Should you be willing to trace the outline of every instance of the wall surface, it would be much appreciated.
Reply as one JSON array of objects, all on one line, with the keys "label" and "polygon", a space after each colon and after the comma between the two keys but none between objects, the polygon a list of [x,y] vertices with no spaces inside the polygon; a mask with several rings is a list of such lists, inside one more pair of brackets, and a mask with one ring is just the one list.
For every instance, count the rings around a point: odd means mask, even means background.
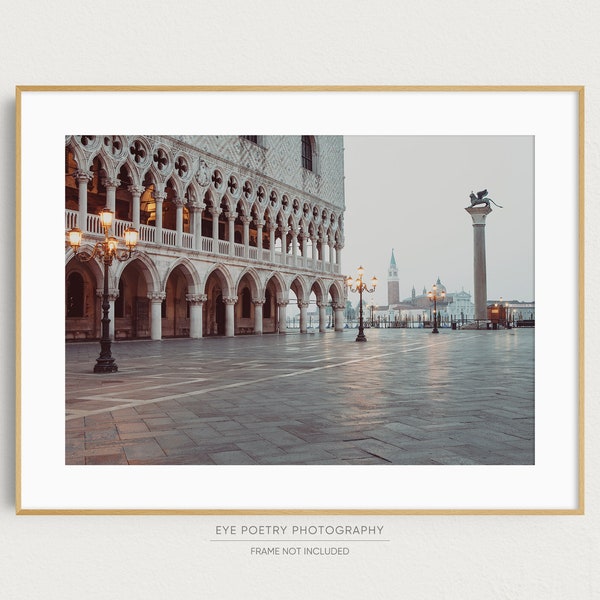
[{"label": "wall surface", "polygon": [[[253,557],[235,547],[212,542],[217,524],[258,524],[274,521],[263,517],[137,516],[15,516],[14,433],[14,309],[15,85],[229,85],[233,84],[308,85],[586,85],[586,266],[586,297],[600,294],[598,268],[600,203],[593,201],[600,186],[600,39],[597,34],[600,5],[592,0],[571,3],[555,1],[457,2],[389,0],[372,3],[345,0],[293,2],[238,0],[96,2],[67,0],[57,3],[1,0],[0,39],[0,133],[1,137],[0,188],[5,210],[0,225],[4,251],[1,264],[0,321],[4,335],[0,432],[0,584],[4,598],[74,599],[79,598],[268,598],[355,599],[362,598],[529,599],[591,599],[600,596],[600,572],[596,566],[600,548],[600,415],[597,374],[593,372],[599,356],[598,311],[591,306],[586,314],[586,499],[584,516],[428,516],[368,517],[361,521],[383,524],[391,542],[363,548],[350,556],[333,558]],[[304,522],[352,524],[352,518],[318,516]]]}]

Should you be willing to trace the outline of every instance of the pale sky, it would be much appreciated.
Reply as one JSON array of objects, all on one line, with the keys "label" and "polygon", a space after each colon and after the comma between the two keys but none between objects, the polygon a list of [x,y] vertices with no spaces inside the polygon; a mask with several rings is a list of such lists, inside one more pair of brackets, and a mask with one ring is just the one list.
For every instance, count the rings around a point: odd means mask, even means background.
[{"label": "pale sky", "polygon": [[413,285],[419,295],[425,286],[429,291],[439,276],[449,293],[464,290],[473,294],[473,230],[471,217],[464,209],[470,204],[469,193],[487,189],[489,197],[503,208],[492,205],[493,212],[486,219],[487,299],[533,301],[534,297],[534,138],[530,136],[345,136],[345,247],[342,251],[342,273],[355,276],[357,267],[362,264],[367,279],[377,275],[379,287],[373,298],[378,305],[387,304],[387,273],[393,247],[399,274],[401,299],[410,296]]}]

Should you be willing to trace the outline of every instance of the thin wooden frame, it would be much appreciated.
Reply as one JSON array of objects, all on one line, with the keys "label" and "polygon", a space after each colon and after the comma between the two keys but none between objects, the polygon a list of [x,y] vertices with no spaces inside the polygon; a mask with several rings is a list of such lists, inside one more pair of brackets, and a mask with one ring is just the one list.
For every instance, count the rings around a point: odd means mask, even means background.
[{"label": "thin wooden frame", "polygon": [[[385,515],[414,514],[420,515],[443,514],[536,514],[575,515],[584,513],[584,331],[583,327],[584,251],[584,90],[582,86],[478,86],[463,87],[447,86],[434,87],[374,86],[187,86],[166,87],[144,86],[75,86],[71,87],[49,86],[18,86],[17,91],[16,119],[17,133],[16,166],[17,195],[16,246],[16,357],[17,361],[16,436],[16,510],[18,514],[191,514],[214,515],[289,514],[355,515],[360,514]],[[57,93],[91,93],[130,94],[163,92],[172,95],[180,92],[193,93],[230,93],[313,92],[317,94],[351,92],[407,94],[418,93],[450,93],[461,92],[493,94],[514,93],[538,93],[540,98],[551,93],[575,95],[577,115],[570,115],[576,120],[577,146],[577,172],[578,184],[576,214],[578,230],[575,235],[577,242],[577,280],[578,286],[577,305],[578,311],[577,332],[578,360],[577,377],[578,392],[574,408],[577,412],[577,445],[575,475],[577,482],[576,503],[568,508],[551,507],[547,508],[417,509],[375,509],[371,508],[349,509],[273,509],[239,508],[231,509],[117,508],[90,509],[85,507],[69,508],[33,507],[23,499],[23,430],[22,411],[23,407],[22,384],[23,365],[27,358],[22,356],[23,329],[22,262],[23,245],[30,241],[23,233],[24,220],[22,214],[24,195],[22,160],[23,152],[29,150],[23,147],[24,131],[28,125],[28,113],[23,107],[24,97],[41,93],[50,94]]]}]

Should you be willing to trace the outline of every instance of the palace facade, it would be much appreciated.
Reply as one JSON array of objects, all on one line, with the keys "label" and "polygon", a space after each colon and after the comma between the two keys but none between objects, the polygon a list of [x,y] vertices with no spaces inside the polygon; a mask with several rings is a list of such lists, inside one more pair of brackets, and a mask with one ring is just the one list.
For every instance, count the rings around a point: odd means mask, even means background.
[{"label": "palace facade", "polygon": [[[95,244],[105,238],[97,213],[106,206],[115,213],[112,234],[121,240],[126,228],[132,226],[139,231],[139,241],[131,260],[113,263],[109,270],[111,338],[122,339],[177,337],[279,333],[286,331],[286,311],[290,302],[298,307],[301,333],[307,331],[307,311],[310,298],[316,299],[321,332],[327,327],[326,307],[332,307],[335,330],[342,330],[346,291],[341,270],[341,251],[344,245],[344,207],[343,141],[341,136],[236,136],[71,135],[65,139],[65,230],[77,227],[84,233],[80,252],[91,253]],[[103,274],[101,261],[79,262],[68,246],[66,252],[66,339],[99,339]]]}]

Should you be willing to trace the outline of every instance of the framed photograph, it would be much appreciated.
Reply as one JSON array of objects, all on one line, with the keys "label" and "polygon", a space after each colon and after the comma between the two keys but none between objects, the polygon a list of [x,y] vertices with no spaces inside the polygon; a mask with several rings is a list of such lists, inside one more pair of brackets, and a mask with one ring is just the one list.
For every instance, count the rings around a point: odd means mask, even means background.
[{"label": "framed photograph", "polygon": [[17,87],[17,514],[582,514],[584,510],[583,451],[583,184],[584,90],[580,87],[90,87],[25,87]]}]

